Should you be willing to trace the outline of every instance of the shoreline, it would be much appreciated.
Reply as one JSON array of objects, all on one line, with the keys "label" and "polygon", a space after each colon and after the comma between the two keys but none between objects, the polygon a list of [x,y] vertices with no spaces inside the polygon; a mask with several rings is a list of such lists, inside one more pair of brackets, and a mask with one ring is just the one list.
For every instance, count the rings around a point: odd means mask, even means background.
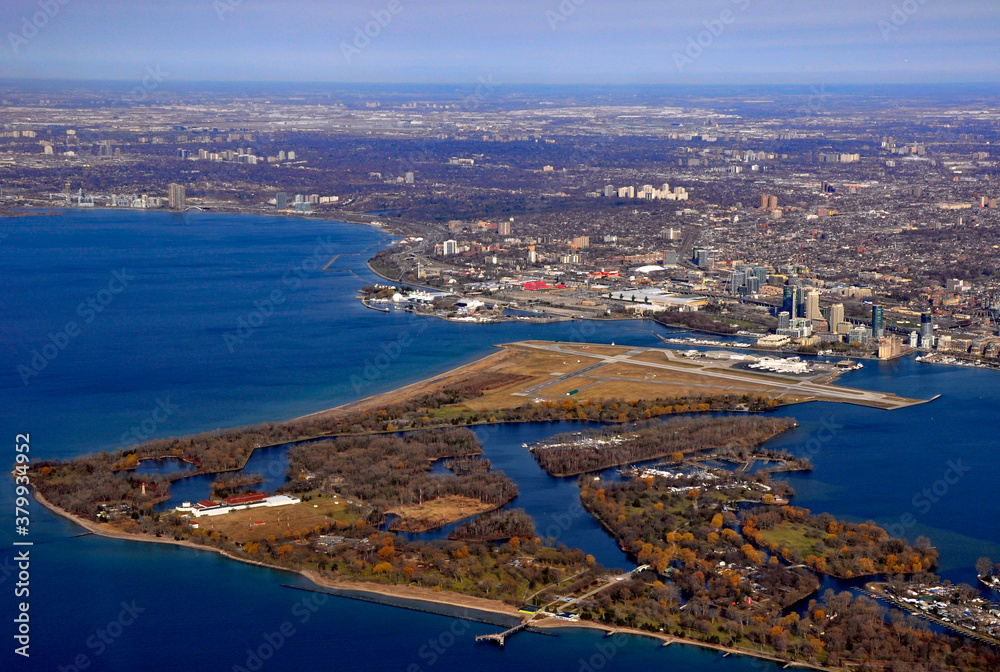
[{"label": "shoreline", "polygon": [[[314,570],[287,568],[235,556],[223,549],[187,541],[116,531],[82,518],[58,508],[33,489],[33,497],[48,510],[98,536],[126,541],[164,544],[182,547],[187,549],[214,552],[228,559],[272,570],[300,575],[317,587],[355,592],[456,608],[470,609],[510,617],[523,617],[517,608],[502,601],[417,586],[393,584],[382,584],[351,579],[326,578]],[[682,637],[632,628],[611,626],[595,622],[583,621],[567,622],[550,617],[542,620],[531,620],[531,626],[546,629],[572,628],[604,631],[609,636],[616,634],[647,637],[663,641],[665,646],[672,644],[686,645],[744,657],[761,659],[785,667],[798,667],[826,672],[835,672],[833,668],[779,658],[766,653],[725,646]],[[393,608],[402,608],[391,604],[384,605]]]},{"label": "shoreline", "polygon": [[832,668],[801,661],[792,661],[766,653],[718,644],[657,632],[622,626],[613,626],[591,621],[565,621],[553,618],[549,618],[539,621],[533,621],[531,626],[547,629],[583,629],[604,631],[608,637],[620,634],[638,637],[646,637],[664,642],[663,647],[673,644],[695,647],[733,655],[763,660],[784,668],[797,667],[825,672],[836,672],[844,668]]},{"label": "shoreline", "polygon": [[516,607],[501,601],[446,591],[438,591],[420,586],[393,584],[382,584],[352,579],[330,578],[321,575],[314,570],[299,570],[298,573],[317,586],[332,589],[358,592],[385,597],[390,597],[446,606],[471,609],[505,616],[522,617]]}]

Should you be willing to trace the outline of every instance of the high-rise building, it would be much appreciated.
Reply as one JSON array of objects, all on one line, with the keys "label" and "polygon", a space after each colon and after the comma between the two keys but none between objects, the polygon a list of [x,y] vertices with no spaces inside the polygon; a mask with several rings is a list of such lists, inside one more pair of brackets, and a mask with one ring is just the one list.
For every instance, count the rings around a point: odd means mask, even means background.
[{"label": "high-rise building", "polygon": [[286,192],[280,192],[276,194],[276,210],[283,211],[287,209],[288,202],[288,198]]},{"label": "high-rise building", "polygon": [[790,328],[791,315],[787,311],[783,311],[778,314],[778,329],[786,329]]},{"label": "high-rise building", "polygon": [[845,311],[843,303],[838,303],[830,306],[827,312],[827,320],[832,331],[837,331],[839,325],[845,321]]},{"label": "high-rise building", "polygon": [[934,331],[933,318],[930,313],[923,313],[921,316],[920,343],[922,347],[931,347],[933,344]]},{"label": "high-rise building", "polygon": [[802,316],[802,310],[801,306],[803,301],[801,288],[793,285],[786,285],[783,289],[783,301],[781,311],[788,312],[792,319]]},{"label": "high-rise building", "polygon": [[507,221],[503,221],[498,224],[498,234],[502,236],[510,236],[512,231],[512,227],[511,222]]},{"label": "high-rise building", "polygon": [[873,338],[879,339],[885,337],[884,314],[884,308],[880,305],[873,305],[872,310],[872,330]]},{"label": "high-rise building", "polygon": [[606,185],[603,191],[604,197],[613,197],[616,195],[616,191],[613,185]]},{"label": "high-rise building", "polygon": [[745,276],[743,272],[731,272],[729,281],[730,289],[730,293],[733,295],[738,295],[745,286]]},{"label": "high-rise building", "polygon": [[176,183],[170,183],[168,200],[169,208],[173,210],[183,210],[186,206],[186,190],[184,186]]},{"label": "high-rise building", "polygon": [[413,171],[409,171],[405,173],[405,184],[415,184],[415,175]]},{"label": "high-rise building", "polygon": [[778,206],[778,197],[774,195],[768,196],[768,203],[767,208],[769,211],[773,211],[777,210]]},{"label": "high-rise building", "polygon": [[451,256],[457,254],[457,241],[453,240],[446,240],[443,244],[443,256]]},{"label": "high-rise building", "polygon": [[848,342],[863,345],[867,345],[872,337],[871,329],[864,326],[856,326],[851,329],[848,334]]},{"label": "high-rise building", "polygon": [[820,297],[818,292],[814,291],[809,291],[805,297],[805,313],[804,317],[811,320],[818,320],[822,319],[822,315],[820,311],[819,299]]}]

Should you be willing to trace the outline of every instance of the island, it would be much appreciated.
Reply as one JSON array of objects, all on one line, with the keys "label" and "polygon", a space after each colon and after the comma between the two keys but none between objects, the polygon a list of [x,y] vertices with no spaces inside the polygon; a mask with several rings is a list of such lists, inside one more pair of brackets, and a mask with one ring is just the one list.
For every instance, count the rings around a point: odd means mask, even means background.
[{"label": "island", "polygon": [[[871,597],[829,591],[819,596],[820,575],[891,581],[915,572],[926,578],[938,557],[927,539],[910,545],[871,523],[846,522],[790,505],[794,491],[772,471],[812,468],[805,459],[760,445],[797,425],[794,420],[767,416],[777,406],[818,400],[869,405],[887,410],[924,402],[833,385],[832,370],[785,373],[736,368],[740,359],[689,362],[672,350],[612,345],[531,341],[505,345],[484,359],[428,380],[291,421],[164,439],[70,460],[34,462],[30,476],[37,500],[95,533],[214,550],[233,559],[303,573],[322,591],[351,591],[462,605],[520,619],[519,625],[481,640],[501,644],[519,631],[569,624],[648,636],[817,669],[855,667],[874,658],[935,669],[993,670],[1000,662],[988,639],[934,634],[917,617],[892,616]],[[605,568],[585,549],[570,548],[540,536],[527,512],[505,508],[518,497],[518,485],[486,459],[473,427],[494,422],[603,422],[526,447],[553,477],[578,477],[581,505],[639,566],[627,571]],[[262,475],[242,472],[254,451],[266,446],[287,446],[286,482],[273,492],[260,491]],[[170,489],[179,480],[210,475],[213,480],[204,500],[177,502]],[[142,465],[151,459],[184,461],[186,469],[153,474]],[[758,460],[776,467],[748,470]]]}]

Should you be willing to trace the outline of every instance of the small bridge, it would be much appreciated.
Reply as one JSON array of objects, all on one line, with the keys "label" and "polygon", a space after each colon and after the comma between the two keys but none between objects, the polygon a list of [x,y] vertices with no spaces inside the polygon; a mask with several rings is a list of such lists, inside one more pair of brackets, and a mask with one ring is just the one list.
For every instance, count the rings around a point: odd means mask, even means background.
[{"label": "small bridge", "polygon": [[502,648],[505,644],[505,639],[525,629],[530,625],[531,621],[527,620],[503,632],[478,636],[474,638],[476,643],[487,642],[492,642],[497,643]]}]

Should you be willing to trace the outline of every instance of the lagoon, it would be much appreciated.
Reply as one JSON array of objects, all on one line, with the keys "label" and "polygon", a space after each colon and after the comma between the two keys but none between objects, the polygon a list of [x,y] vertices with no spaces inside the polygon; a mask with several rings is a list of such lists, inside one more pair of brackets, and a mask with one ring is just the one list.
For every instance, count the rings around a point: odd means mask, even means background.
[{"label": "lagoon", "polygon": [[[590,341],[653,346],[670,330],[648,322],[471,325],[367,310],[352,298],[357,287],[375,280],[363,263],[389,237],[373,227],[312,220],[189,213],[183,214],[67,210],[62,216],[2,219],[0,315],[0,427],[6,436],[30,432],[32,460],[69,457],[124,445],[137,427],[146,439],[300,416],[426,378],[488,354],[496,343],[529,339]],[[302,595],[279,585],[304,581],[293,575],[232,562],[213,553],[78,535],[79,527],[34,505],[31,510],[33,639],[31,669],[66,667],[82,654],[97,669],[235,669],[287,620],[297,631],[268,659],[266,669],[310,669],[331,664],[344,669],[427,670],[465,667],[470,657],[491,669],[580,670],[611,657],[616,667],[663,665],[696,672],[761,669],[760,663],[638,639],[604,653],[600,633],[561,630],[559,638],[521,635],[503,650],[472,644],[472,636],[493,630],[474,623],[442,647],[454,619],[332,598],[302,623]],[[828,403],[781,408],[777,414],[797,418],[801,426],[768,444],[811,457],[813,473],[789,475],[798,505],[856,520],[872,519],[912,538],[925,533],[940,550],[943,576],[954,581],[974,582],[973,562],[981,554],[1000,558],[1000,509],[995,496],[1000,457],[993,419],[1000,415],[1000,373],[930,365],[908,360],[869,363],[841,379],[845,385],[938,400],[928,405],[890,412]],[[487,457],[518,480],[522,493],[512,505],[531,511],[541,533],[584,548],[612,567],[628,562],[612,540],[585,515],[572,515],[576,479],[553,479],[542,472],[521,444],[571,428],[565,423],[479,427]],[[25,382],[22,368],[72,321],[80,331]],[[123,612],[123,603],[143,610],[108,643],[98,635]],[[1,567],[9,567],[14,538],[10,524],[0,526]],[[101,293],[122,270],[135,278],[105,304]],[[250,468],[280,482],[267,468],[279,455],[261,453]],[[409,344],[385,363],[384,347],[404,334]],[[14,508],[9,481],[0,494],[0,507]],[[959,466],[959,480],[945,484],[945,474]],[[5,594],[12,574],[0,569]],[[282,301],[266,306],[276,289]],[[318,270],[338,254],[329,271]],[[12,662],[6,646],[1,660]]]}]

